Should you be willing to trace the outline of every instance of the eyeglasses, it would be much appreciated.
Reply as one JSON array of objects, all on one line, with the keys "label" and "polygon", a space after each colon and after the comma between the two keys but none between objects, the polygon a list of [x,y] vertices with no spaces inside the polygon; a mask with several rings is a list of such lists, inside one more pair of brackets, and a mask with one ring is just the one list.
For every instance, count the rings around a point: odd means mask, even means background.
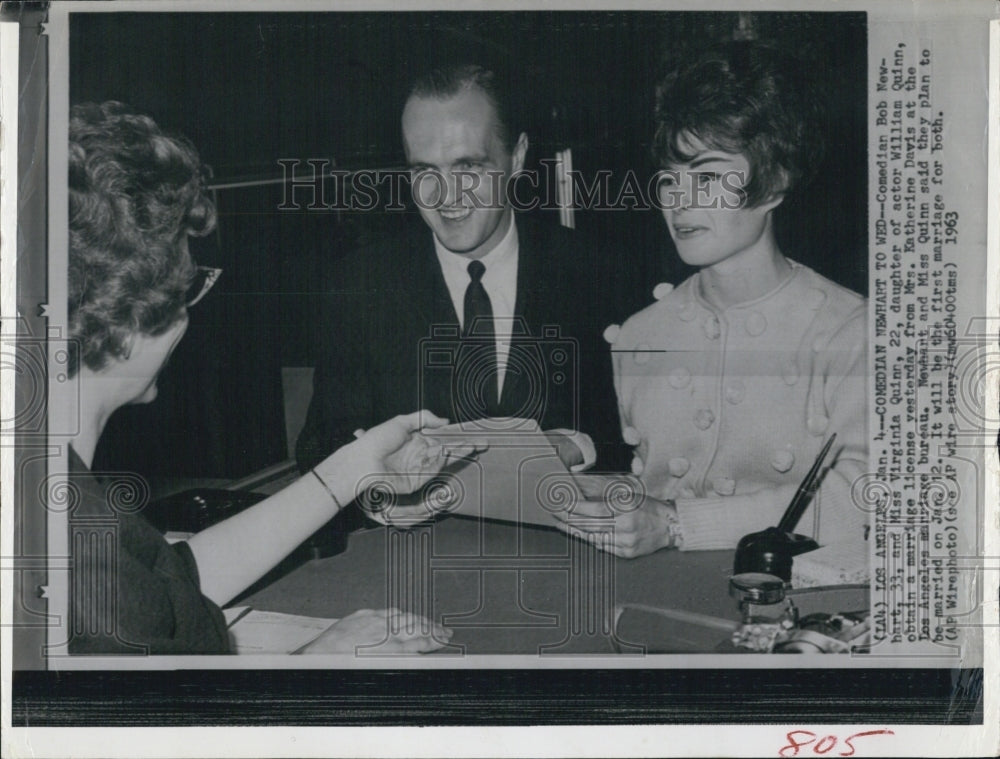
[{"label": "eyeglasses", "polygon": [[216,268],[204,266],[197,266],[195,274],[187,290],[185,298],[185,305],[189,308],[198,303],[208,292],[213,286],[223,271],[221,268]]}]

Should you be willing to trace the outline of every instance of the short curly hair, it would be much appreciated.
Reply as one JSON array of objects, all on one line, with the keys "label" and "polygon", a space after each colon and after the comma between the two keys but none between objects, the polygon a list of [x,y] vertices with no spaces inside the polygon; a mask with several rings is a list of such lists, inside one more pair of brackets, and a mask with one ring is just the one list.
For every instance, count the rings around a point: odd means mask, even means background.
[{"label": "short curly hair", "polygon": [[744,205],[750,208],[807,183],[819,165],[824,150],[822,106],[811,81],[809,68],[787,53],[759,42],[742,40],[713,46],[690,60],[673,66],[657,86],[656,130],[652,146],[653,158],[659,168],[669,169],[694,158],[683,149],[692,136],[711,149],[743,154],[749,162],[750,179],[744,186]]},{"label": "short curly hair", "polygon": [[164,134],[153,120],[114,100],[100,104],[88,103],[73,106],[70,113],[68,172],[69,204],[69,372],[74,375],[83,364],[95,372],[105,367],[110,359],[126,356],[128,336],[138,333],[156,336],[170,328],[181,316],[185,295],[196,269],[181,240],[187,235],[206,235],[215,227],[215,208],[206,191],[205,173],[196,149],[186,138]]}]

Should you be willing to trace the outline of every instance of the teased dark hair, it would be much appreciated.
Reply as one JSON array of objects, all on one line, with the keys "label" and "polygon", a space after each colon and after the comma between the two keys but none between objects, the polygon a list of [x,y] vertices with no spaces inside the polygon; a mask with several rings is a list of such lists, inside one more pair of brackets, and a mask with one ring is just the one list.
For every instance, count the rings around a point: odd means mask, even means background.
[{"label": "teased dark hair", "polygon": [[496,116],[496,133],[508,152],[512,152],[516,139],[520,132],[512,122],[514,116],[511,102],[506,88],[501,85],[495,72],[477,64],[463,63],[430,69],[417,77],[410,88],[409,97],[437,98],[442,99],[452,97],[469,88],[478,88],[493,105]]},{"label": "teased dark hair", "polygon": [[681,149],[687,137],[695,137],[708,148],[745,155],[750,165],[750,176],[745,188],[745,205],[751,207],[808,182],[822,158],[824,143],[822,135],[824,126],[819,103],[810,81],[811,73],[807,66],[781,51],[754,41],[735,41],[707,49],[694,60],[680,63],[663,78],[657,87],[656,130],[652,147],[653,157],[659,167],[668,168],[693,159]]},{"label": "teased dark hair", "polygon": [[124,104],[112,101],[100,104],[86,103],[71,108],[69,131],[69,302],[70,374],[75,374],[82,364],[97,372],[113,357],[123,357],[130,334],[160,335],[179,319],[186,291],[194,273],[194,265],[181,244],[183,236],[208,234],[215,225],[215,207],[206,193],[201,162],[196,150],[184,137],[165,135],[151,118],[132,112]]}]

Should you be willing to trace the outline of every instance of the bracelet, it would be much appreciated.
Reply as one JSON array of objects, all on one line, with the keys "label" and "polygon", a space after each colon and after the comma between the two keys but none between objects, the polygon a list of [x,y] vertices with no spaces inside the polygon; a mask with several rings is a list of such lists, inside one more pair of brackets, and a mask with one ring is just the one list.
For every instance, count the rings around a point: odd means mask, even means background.
[{"label": "bracelet", "polygon": [[316,471],[315,468],[309,470],[316,478],[329,495],[338,508],[338,510],[342,510],[344,508],[335,495],[332,490]]},{"label": "bracelet", "polygon": [[681,548],[683,544],[683,534],[678,521],[670,520],[667,528],[670,541],[669,547],[677,549]]},{"label": "bracelet", "polygon": [[[678,549],[683,545],[683,533],[678,519],[672,515],[668,515],[667,524],[667,533],[670,541],[668,547]],[[673,500],[669,500],[667,504],[674,506]]]}]

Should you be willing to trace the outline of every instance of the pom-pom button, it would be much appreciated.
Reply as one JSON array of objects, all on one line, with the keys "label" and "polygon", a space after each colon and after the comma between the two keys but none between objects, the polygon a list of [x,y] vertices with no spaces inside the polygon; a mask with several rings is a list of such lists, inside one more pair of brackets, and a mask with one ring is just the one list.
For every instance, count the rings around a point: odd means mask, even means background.
[{"label": "pom-pom button", "polygon": [[656,285],[653,290],[653,297],[657,300],[661,300],[674,289],[674,285],[664,282]]},{"label": "pom-pom button", "polygon": [[783,473],[789,471],[794,464],[795,459],[793,451],[780,449],[773,453],[770,462],[772,467],[777,471]]},{"label": "pom-pom button", "polygon": [[706,430],[710,428],[714,422],[715,419],[714,414],[710,409],[699,409],[695,414],[693,418],[694,425],[701,430]]},{"label": "pom-pom button", "polygon": [[731,404],[735,405],[741,403],[745,397],[745,386],[742,381],[734,379],[726,383],[724,394],[727,401]]},{"label": "pom-pom button", "polygon": [[681,389],[685,387],[690,383],[691,377],[690,371],[685,367],[675,367],[668,375],[668,383],[675,389]]},{"label": "pom-pom button", "polygon": [[814,415],[810,415],[807,419],[807,428],[812,435],[820,435],[827,431],[829,424],[829,418],[822,414],[816,414]]},{"label": "pom-pom button", "polygon": [[735,480],[727,477],[719,477],[714,479],[713,484],[713,489],[718,495],[727,496],[732,495],[735,491]]},{"label": "pom-pom button", "polygon": [[818,288],[810,288],[806,296],[805,301],[808,307],[812,310],[818,310],[826,300],[827,296],[825,292]]},{"label": "pom-pom button", "polygon": [[674,457],[669,460],[668,465],[670,474],[674,477],[682,477],[690,470],[690,464],[689,460],[683,457]]},{"label": "pom-pom button", "polygon": [[759,311],[753,311],[748,316],[745,323],[745,328],[748,334],[752,336],[758,336],[765,332],[767,325],[766,318]]}]

